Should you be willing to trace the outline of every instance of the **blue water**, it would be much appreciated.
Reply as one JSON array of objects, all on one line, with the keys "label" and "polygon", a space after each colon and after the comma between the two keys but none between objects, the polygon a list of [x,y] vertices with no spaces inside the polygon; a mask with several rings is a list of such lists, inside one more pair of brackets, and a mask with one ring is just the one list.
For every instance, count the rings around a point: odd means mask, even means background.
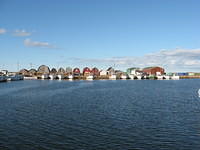
[{"label": "blue water", "polygon": [[166,81],[150,80],[143,80],[139,81],[135,80],[99,81],[50,81],[46,80],[26,81],[20,81],[4,83],[0,83],[0,149],[27,150],[91,150],[200,150],[200,99],[197,92],[200,87],[200,79],[189,79],[187,80],[170,80]]}]

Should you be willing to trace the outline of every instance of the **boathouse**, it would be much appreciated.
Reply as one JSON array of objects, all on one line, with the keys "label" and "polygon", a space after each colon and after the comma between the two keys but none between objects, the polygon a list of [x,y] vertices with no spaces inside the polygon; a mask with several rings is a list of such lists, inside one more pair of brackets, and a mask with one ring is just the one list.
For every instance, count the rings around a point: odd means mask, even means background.
[{"label": "boathouse", "polygon": [[107,69],[107,75],[109,75],[110,76],[115,74],[115,72],[114,68],[110,67]]},{"label": "boathouse", "polygon": [[130,75],[140,75],[141,72],[139,68],[133,67],[132,68],[128,68],[127,70],[127,74]]},{"label": "boathouse", "polygon": [[78,68],[74,68],[73,71],[73,75],[76,76],[80,76],[80,69]]},{"label": "boathouse", "polygon": [[87,67],[86,66],[83,70],[83,76],[89,76],[91,72],[89,68]]},{"label": "boathouse", "polygon": [[99,72],[100,76],[106,76],[107,75],[107,71],[105,70],[100,70]]},{"label": "boathouse", "polygon": [[73,74],[72,73],[72,68],[71,67],[67,67],[66,69],[66,73],[69,75]]},{"label": "boathouse", "polygon": [[32,76],[36,76],[37,74],[37,70],[35,69],[30,69],[29,71],[29,75]]},{"label": "boathouse", "polygon": [[38,69],[37,73],[38,71],[38,74],[49,74],[50,72],[50,71],[49,67],[45,65],[41,65]]},{"label": "boathouse", "polygon": [[91,74],[94,76],[99,76],[100,74],[99,70],[95,67],[93,69],[92,67]]},{"label": "boathouse", "polygon": [[62,68],[59,68],[57,73],[60,74],[65,74],[65,69],[61,67]]},{"label": "boathouse", "polygon": [[50,72],[50,74],[57,74],[57,70],[54,68],[52,68]]},{"label": "boathouse", "polygon": [[148,75],[163,75],[165,73],[164,68],[158,67],[146,67],[148,68],[144,68],[142,71]]},{"label": "boathouse", "polygon": [[21,74],[25,76],[29,76],[29,71],[26,69],[21,69],[19,72],[19,74]]}]

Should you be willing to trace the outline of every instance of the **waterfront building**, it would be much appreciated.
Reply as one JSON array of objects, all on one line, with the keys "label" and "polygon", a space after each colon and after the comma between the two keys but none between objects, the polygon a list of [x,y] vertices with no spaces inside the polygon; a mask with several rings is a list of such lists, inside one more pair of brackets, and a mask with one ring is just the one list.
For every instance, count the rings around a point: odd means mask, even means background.
[{"label": "waterfront building", "polygon": [[163,68],[159,67],[146,67],[148,68],[144,68],[142,71],[148,75],[154,75],[159,76],[164,74],[165,72]]},{"label": "waterfront building", "polygon": [[107,71],[105,70],[100,70],[99,72],[100,76],[106,76],[107,75]]},{"label": "waterfront building", "polygon": [[38,69],[37,73],[40,74],[49,74],[50,72],[50,71],[49,67],[45,65],[41,65]]},{"label": "waterfront building", "polygon": [[67,67],[66,70],[66,74],[71,75],[72,73],[72,68],[71,67]]},{"label": "waterfront building", "polygon": [[73,71],[73,75],[76,76],[80,76],[80,69],[78,68],[74,68]]},{"label": "waterfront building", "polygon": [[8,70],[1,70],[1,74],[6,75],[8,74]]},{"label": "waterfront building", "polygon": [[57,74],[65,74],[65,69],[61,67],[60,69],[59,67]]},{"label": "waterfront building", "polygon": [[87,67],[86,66],[83,70],[83,76],[89,76],[91,72],[89,68]]},{"label": "waterfront building", "polygon": [[30,72],[26,69],[21,69],[19,72],[19,74],[21,74],[25,76],[30,76],[29,73]]},{"label": "waterfront building", "polygon": [[37,70],[35,69],[30,69],[29,71],[29,75],[32,76],[36,76],[37,74]]},{"label": "waterfront building", "polygon": [[115,72],[116,78],[120,79],[122,74],[124,74],[124,72],[120,70],[115,70]]},{"label": "waterfront building", "polygon": [[99,70],[95,67],[93,69],[92,67],[91,74],[94,76],[99,76],[100,74]]},{"label": "waterfront building", "polygon": [[52,75],[57,74],[57,70],[54,68],[52,68],[50,72],[50,74],[54,74]]},{"label": "waterfront building", "polygon": [[107,75],[109,75],[110,76],[115,74],[115,72],[114,68],[110,67],[107,69]]},{"label": "waterfront building", "polygon": [[128,68],[127,70],[127,74],[130,75],[140,75],[141,72],[139,68],[133,67],[132,68]]}]

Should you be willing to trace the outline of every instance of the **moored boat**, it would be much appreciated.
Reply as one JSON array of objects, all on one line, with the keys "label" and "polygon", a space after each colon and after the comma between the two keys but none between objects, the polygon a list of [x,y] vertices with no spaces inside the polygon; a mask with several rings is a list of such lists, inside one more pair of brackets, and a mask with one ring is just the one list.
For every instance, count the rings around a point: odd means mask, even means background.
[{"label": "moored boat", "polygon": [[127,76],[125,75],[121,75],[120,79],[126,80],[127,78]]},{"label": "moored boat", "polygon": [[137,76],[136,76],[138,80],[141,80],[142,78],[143,77],[139,75]]},{"label": "moored boat", "polygon": [[43,74],[41,77],[41,79],[49,79],[49,75],[47,74]]},{"label": "moored boat", "polygon": [[130,74],[130,75],[127,76],[132,80],[134,80],[135,76]]},{"label": "moored boat", "polygon": [[57,78],[60,80],[64,79],[64,75],[60,74],[58,76],[57,74]]},{"label": "moored boat", "polygon": [[49,76],[50,81],[51,80],[56,79],[56,75],[52,74],[50,75]]},{"label": "moored boat", "polygon": [[73,75],[69,75],[67,78],[70,80],[74,79],[73,78]]},{"label": "moored boat", "polygon": [[86,80],[93,80],[93,76],[91,75],[90,75],[86,77]]},{"label": "moored boat", "polygon": [[0,76],[0,82],[6,82],[7,81],[7,77],[5,76]]},{"label": "moored boat", "polygon": [[171,79],[175,80],[179,80],[180,78],[181,77],[177,76],[173,75],[175,76],[171,76]]},{"label": "moored boat", "polygon": [[23,80],[24,78],[24,76],[22,75],[11,75],[7,77],[7,81],[14,81]]}]

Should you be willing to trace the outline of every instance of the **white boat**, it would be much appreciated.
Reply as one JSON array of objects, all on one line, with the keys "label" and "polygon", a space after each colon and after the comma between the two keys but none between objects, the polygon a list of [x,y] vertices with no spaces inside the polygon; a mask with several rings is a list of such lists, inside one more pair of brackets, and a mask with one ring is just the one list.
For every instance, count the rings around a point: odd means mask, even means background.
[{"label": "white boat", "polygon": [[125,75],[121,75],[120,79],[124,79],[123,80],[127,79],[127,76]]},{"label": "white boat", "polygon": [[116,75],[111,75],[110,74],[109,79],[114,80],[116,80]]},{"label": "white boat", "polygon": [[134,80],[134,77],[136,76],[132,75],[128,75],[128,77],[132,80]]},{"label": "white boat", "polygon": [[70,80],[74,79],[73,78],[73,75],[69,75],[68,78]]},{"label": "white boat", "polygon": [[64,75],[60,74],[58,76],[57,74],[57,78],[60,80],[64,79]]},{"label": "white boat", "polygon": [[138,80],[141,80],[142,78],[142,76],[136,76]]},{"label": "white boat", "polygon": [[33,76],[35,77],[24,77],[24,80],[37,80],[37,76]]},{"label": "white boat", "polygon": [[156,76],[158,80],[163,80],[163,76],[159,75],[160,76]]},{"label": "white boat", "polygon": [[170,76],[164,76],[163,78],[167,80],[171,79],[170,78]]},{"label": "white boat", "polygon": [[43,74],[41,77],[41,79],[49,79],[49,75],[47,74]]},{"label": "white boat", "polygon": [[5,76],[0,76],[0,82],[4,82],[7,81],[7,77]]},{"label": "white boat", "polygon": [[52,74],[50,75],[49,76],[50,80],[52,80],[56,79],[56,75]]},{"label": "white boat", "polygon": [[171,79],[175,80],[179,80],[180,78],[181,77],[177,76],[173,75],[175,76],[171,76]]},{"label": "white boat", "polygon": [[142,76],[142,79],[147,79],[147,76]]},{"label": "white boat", "polygon": [[14,81],[23,80],[24,79],[23,75],[12,75],[7,77],[7,81]]},{"label": "white boat", "polygon": [[93,80],[93,76],[91,75],[90,75],[85,78],[88,80]]}]

